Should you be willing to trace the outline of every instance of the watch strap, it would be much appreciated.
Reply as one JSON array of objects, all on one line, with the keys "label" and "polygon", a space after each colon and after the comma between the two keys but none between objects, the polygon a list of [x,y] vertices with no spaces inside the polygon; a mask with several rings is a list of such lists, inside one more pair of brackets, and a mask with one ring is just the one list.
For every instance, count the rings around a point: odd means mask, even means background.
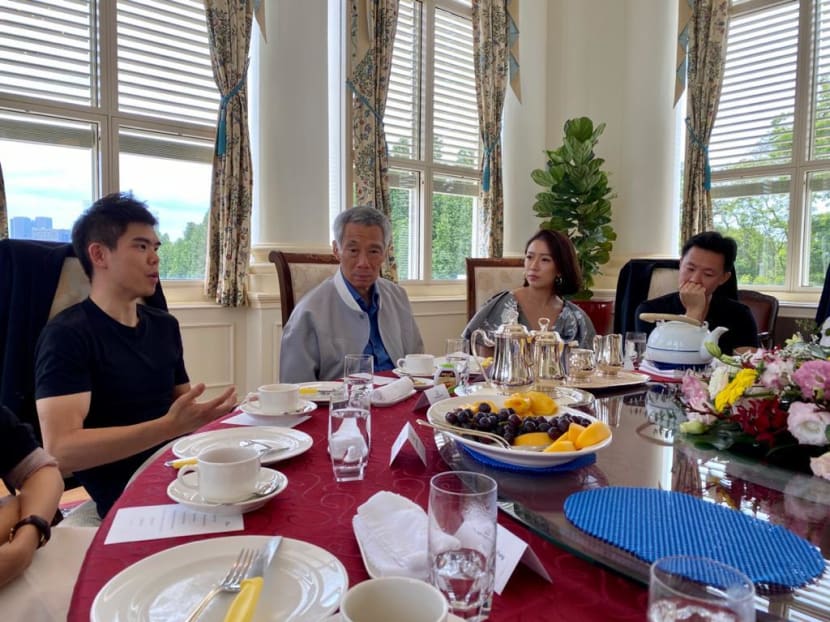
[{"label": "watch strap", "polygon": [[9,536],[9,542],[12,542],[18,529],[26,525],[32,525],[39,531],[40,537],[38,547],[39,548],[45,545],[49,540],[51,536],[51,528],[49,522],[40,516],[34,515],[30,515],[20,520],[10,529]]}]

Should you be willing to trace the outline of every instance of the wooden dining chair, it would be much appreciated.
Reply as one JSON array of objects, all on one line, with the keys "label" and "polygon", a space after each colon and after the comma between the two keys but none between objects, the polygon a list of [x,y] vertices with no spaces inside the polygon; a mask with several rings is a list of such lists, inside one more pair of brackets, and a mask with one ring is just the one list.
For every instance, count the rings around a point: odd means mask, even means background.
[{"label": "wooden dining chair", "polygon": [[753,290],[738,289],[738,301],[750,308],[758,329],[758,336],[761,346],[767,349],[771,348],[774,344],[774,334],[775,326],[779,309],[779,302],[776,297]]},{"label": "wooden dining chair", "polygon": [[268,260],[274,263],[278,279],[282,320],[282,325],[285,326],[297,302],[316,286],[331,276],[338,270],[339,262],[332,254],[296,253],[278,251],[270,251]]},{"label": "wooden dining chair", "polygon": [[468,320],[472,318],[476,311],[481,308],[488,299],[499,292],[520,287],[524,281],[524,259],[520,257],[514,258],[466,258],[467,298],[467,310]]}]

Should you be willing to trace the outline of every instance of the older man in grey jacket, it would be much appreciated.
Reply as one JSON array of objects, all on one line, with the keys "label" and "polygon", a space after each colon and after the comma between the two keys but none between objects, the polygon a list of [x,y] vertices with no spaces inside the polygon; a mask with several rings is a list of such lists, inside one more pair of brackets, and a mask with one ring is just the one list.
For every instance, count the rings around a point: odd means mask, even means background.
[{"label": "older man in grey jacket", "polygon": [[384,214],[372,207],[357,207],[340,213],[334,222],[332,250],[340,263],[340,270],[306,295],[295,307],[284,329],[281,345],[280,364],[280,382],[300,382],[337,379],[343,376],[343,362],[346,354],[373,354],[375,371],[392,370],[397,360],[407,354],[423,352],[423,342],[406,294],[402,288],[388,280],[379,278],[381,267],[391,240],[391,224]]}]

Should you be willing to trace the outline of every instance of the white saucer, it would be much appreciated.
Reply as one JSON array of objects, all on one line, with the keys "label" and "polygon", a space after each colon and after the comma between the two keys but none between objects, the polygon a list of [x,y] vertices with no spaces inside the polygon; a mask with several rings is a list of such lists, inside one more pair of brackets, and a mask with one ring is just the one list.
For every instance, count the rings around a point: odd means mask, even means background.
[{"label": "white saucer", "polygon": [[320,403],[329,403],[331,394],[344,384],[340,381],[312,381],[314,382],[297,383],[301,391],[301,397]]},{"label": "white saucer", "polygon": [[392,370],[394,374],[400,377],[408,376],[411,377],[432,378],[434,374],[434,370],[430,372],[416,372],[407,370],[403,368],[396,368]]},{"label": "white saucer", "polygon": [[247,401],[240,404],[238,408],[248,415],[262,417],[276,417],[303,414],[316,410],[317,406],[315,402],[307,400],[300,400],[300,407],[294,410],[282,412],[268,411],[264,411],[260,408],[258,399],[254,397]]},{"label": "white saucer", "polygon": [[[343,618],[339,612],[329,617],[325,618],[325,622],[343,622]],[[459,617],[452,613],[448,613],[447,622],[463,622],[463,619]]]},{"label": "white saucer", "polygon": [[404,395],[400,396],[395,399],[387,401],[379,400],[373,397],[371,400],[371,405],[373,406],[386,407],[394,405],[403,401],[409,398],[417,392],[414,387],[411,391]]},{"label": "white saucer", "polygon": [[[220,515],[232,515],[245,513],[258,509],[286,488],[288,481],[285,475],[278,471],[265,467],[261,467],[257,484],[265,486],[277,478],[279,485],[270,493],[263,496],[254,496],[238,502],[223,504],[217,504],[204,500],[197,490],[185,487],[176,478],[167,487],[167,494],[170,499],[185,506],[198,511]],[[184,479],[190,483],[196,484],[198,476],[195,472],[185,474]]]}]

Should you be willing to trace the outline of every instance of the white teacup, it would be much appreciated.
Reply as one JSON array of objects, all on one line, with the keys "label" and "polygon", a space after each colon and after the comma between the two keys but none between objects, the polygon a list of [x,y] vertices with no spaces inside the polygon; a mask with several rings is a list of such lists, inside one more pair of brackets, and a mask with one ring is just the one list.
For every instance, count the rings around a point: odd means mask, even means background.
[{"label": "white teacup", "polygon": [[282,384],[269,384],[260,386],[255,394],[257,396],[260,410],[267,413],[281,413],[295,411],[300,407],[300,401],[299,386],[295,384],[280,383]]},{"label": "white teacup", "polygon": [[373,622],[384,620],[399,622],[445,622],[448,617],[448,605],[444,596],[437,588],[420,580],[404,577],[384,577],[365,581],[354,586],[347,592],[341,604],[340,611],[344,622]]},{"label": "white teacup", "polygon": [[[178,481],[184,487],[197,490],[204,500],[215,503],[233,503],[249,498],[256,488],[260,469],[259,451],[252,447],[225,447],[205,450],[198,455],[196,465],[182,466],[177,475]],[[195,483],[185,476],[193,472],[198,476]]]},{"label": "white teacup", "polygon": [[432,375],[434,372],[434,356],[429,354],[408,354],[403,358],[397,360],[397,366],[408,373],[415,374]]}]

